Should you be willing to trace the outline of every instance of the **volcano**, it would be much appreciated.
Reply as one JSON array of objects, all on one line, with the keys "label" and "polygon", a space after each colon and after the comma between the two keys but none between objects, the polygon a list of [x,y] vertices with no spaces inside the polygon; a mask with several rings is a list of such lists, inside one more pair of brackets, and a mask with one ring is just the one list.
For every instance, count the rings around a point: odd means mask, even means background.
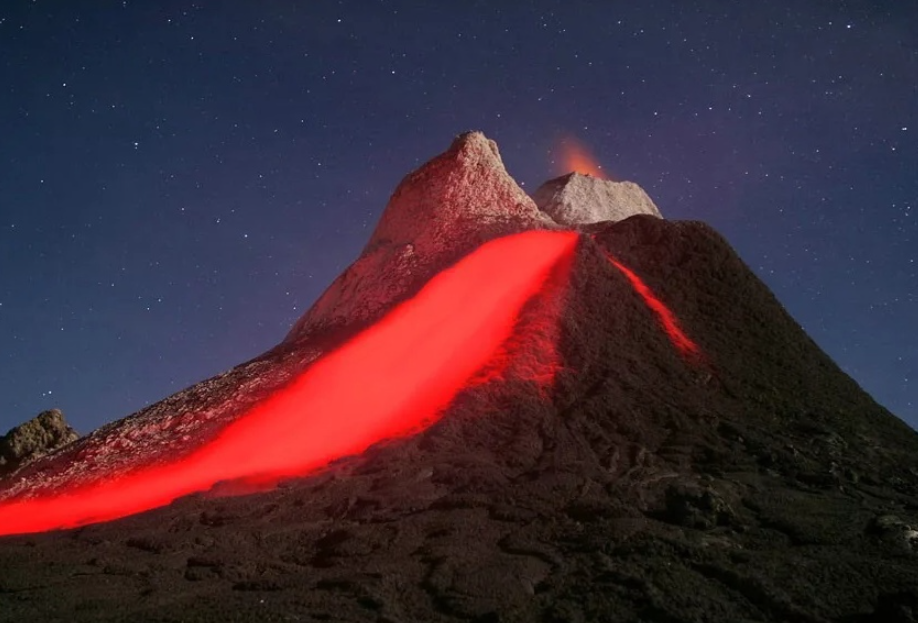
[{"label": "volcano", "polygon": [[505,171],[495,142],[469,132],[400,183],[365,248],[275,349],[27,463],[0,478],[0,620],[135,621],[703,621],[904,622],[918,619],[918,434],[872,400],[821,351],[719,234],[702,222],[669,222],[639,186],[575,173],[549,181],[529,198]]}]

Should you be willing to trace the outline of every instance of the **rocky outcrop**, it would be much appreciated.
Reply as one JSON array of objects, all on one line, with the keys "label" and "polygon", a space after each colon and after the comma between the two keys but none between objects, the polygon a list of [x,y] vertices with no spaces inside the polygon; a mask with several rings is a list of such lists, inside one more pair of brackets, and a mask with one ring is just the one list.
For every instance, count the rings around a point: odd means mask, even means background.
[{"label": "rocky outcrop", "polygon": [[565,227],[578,228],[582,226],[605,221],[619,221],[637,214],[645,214],[662,218],[660,211],[644,190],[632,181],[617,182],[577,173],[572,173],[547,181],[535,191],[533,199],[539,208],[557,223]]},{"label": "rocky outcrop", "polygon": [[505,169],[496,144],[479,132],[468,132],[457,137],[447,151],[404,178],[393,194],[373,234],[358,259],[337,278],[313,306],[292,328],[285,342],[300,342],[322,330],[371,322],[396,303],[415,292],[437,272],[488,240],[529,229],[560,229],[513,180]]},{"label": "rocky outcrop", "polygon": [[5,435],[0,438],[0,475],[9,473],[79,438],[78,433],[68,425],[61,411],[56,408],[43,412],[34,418],[12,429]]}]

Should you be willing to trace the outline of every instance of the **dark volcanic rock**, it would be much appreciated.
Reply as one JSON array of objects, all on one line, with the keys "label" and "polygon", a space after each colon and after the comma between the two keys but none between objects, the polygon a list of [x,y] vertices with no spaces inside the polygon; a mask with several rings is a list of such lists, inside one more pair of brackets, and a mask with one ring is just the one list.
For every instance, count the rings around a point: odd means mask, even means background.
[{"label": "dark volcanic rock", "polygon": [[26,464],[76,440],[80,437],[66,422],[62,412],[56,408],[43,412],[34,418],[12,429],[5,435],[0,438],[0,476],[7,474]]},{"label": "dark volcanic rock", "polygon": [[[918,520],[918,435],[872,400],[816,346],[718,234],[704,224],[637,215],[617,223],[594,225],[577,250],[560,324],[562,367],[551,390],[520,379],[474,385],[458,396],[440,422],[412,438],[379,443],[358,457],[343,458],[316,475],[287,483],[274,491],[241,497],[191,496],[149,513],[70,531],[0,539],[0,620],[169,621],[781,621],[858,623],[914,620],[918,598],[918,556],[913,547]],[[703,352],[703,359],[682,359],[629,281],[606,260],[607,250],[638,274],[672,311]],[[518,339],[539,322],[540,305],[532,304],[519,321]]]}]

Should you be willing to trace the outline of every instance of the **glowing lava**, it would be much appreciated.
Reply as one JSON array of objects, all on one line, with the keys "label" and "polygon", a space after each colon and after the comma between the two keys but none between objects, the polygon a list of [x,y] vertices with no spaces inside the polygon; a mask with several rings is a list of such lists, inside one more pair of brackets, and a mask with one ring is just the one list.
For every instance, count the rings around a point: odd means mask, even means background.
[{"label": "glowing lava", "polygon": [[657,316],[659,321],[671,342],[684,357],[691,358],[696,358],[700,356],[701,352],[697,344],[686,335],[680,327],[678,321],[673,313],[636,274],[606,251],[600,247],[609,262],[619,270],[628,280],[636,292],[641,296],[645,303]]},{"label": "glowing lava", "polygon": [[488,363],[513,333],[515,322],[525,303],[540,292],[555,267],[572,257],[578,236],[574,232],[531,231],[488,242],[458,263],[434,277],[414,298],[400,305],[377,323],[317,362],[287,386],[270,396],[228,427],[211,443],[174,463],[146,467],[123,474],[111,474],[102,482],[58,494],[16,499],[0,504],[0,534],[29,533],[106,521],[162,506],[181,496],[210,489],[217,482],[240,479],[269,480],[308,473],[341,456],[359,453],[381,439],[408,435],[430,425],[475,373]]},{"label": "glowing lava", "polygon": [[562,173],[574,172],[584,174],[603,179],[611,179],[602,170],[601,166],[586,147],[579,141],[571,137],[566,137],[560,143],[561,156],[560,163],[562,169]]},{"label": "glowing lava", "polygon": [[[97,483],[56,494],[41,494],[0,503],[0,535],[45,531],[106,521],[162,506],[186,494],[208,490],[221,481],[244,480],[251,483],[270,483],[284,477],[304,475],[342,456],[359,453],[379,440],[412,434],[431,425],[461,388],[507,375],[541,382],[551,382],[555,369],[556,318],[562,306],[556,289],[565,283],[578,237],[574,232],[531,231],[488,242],[452,267],[435,276],[415,297],[396,307],[380,321],[313,364],[308,370],[225,428],[215,440],[181,460],[108,475]],[[682,331],[674,315],[633,271],[603,251],[656,315],[671,341],[684,357],[700,355],[699,347]],[[548,315],[519,315],[529,300],[549,310]],[[520,319],[522,331],[516,336],[513,330]]]}]

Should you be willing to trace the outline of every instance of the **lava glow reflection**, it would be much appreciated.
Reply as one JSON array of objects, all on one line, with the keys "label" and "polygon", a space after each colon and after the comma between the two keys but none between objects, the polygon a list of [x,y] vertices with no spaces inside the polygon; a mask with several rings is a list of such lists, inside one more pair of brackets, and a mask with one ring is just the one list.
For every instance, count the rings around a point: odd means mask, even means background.
[{"label": "lava glow reflection", "polygon": [[110,520],[168,504],[180,496],[210,489],[216,482],[239,479],[271,479],[308,473],[339,457],[360,452],[381,439],[406,435],[427,426],[479,369],[483,367],[510,337],[522,306],[540,290],[556,265],[571,258],[577,241],[577,233],[530,231],[486,243],[454,266],[438,274],[415,296],[340,348],[323,357],[289,385],[269,397],[225,429],[216,440],[182,460],[121,474],[112,474],[104,482],[58,494],[10,501],[0,505],[0,534],[30,533]]},{"label": "lava glow reflection", "polygon": [[560,161],[561,168],[563,173],[574,172],[591,176],[603,179],[609,179],[609,177],[602,169],[599,163],[586,146],[576,139],[572,137],[566,137],[560,143],[559,147],[561,152]]}]

